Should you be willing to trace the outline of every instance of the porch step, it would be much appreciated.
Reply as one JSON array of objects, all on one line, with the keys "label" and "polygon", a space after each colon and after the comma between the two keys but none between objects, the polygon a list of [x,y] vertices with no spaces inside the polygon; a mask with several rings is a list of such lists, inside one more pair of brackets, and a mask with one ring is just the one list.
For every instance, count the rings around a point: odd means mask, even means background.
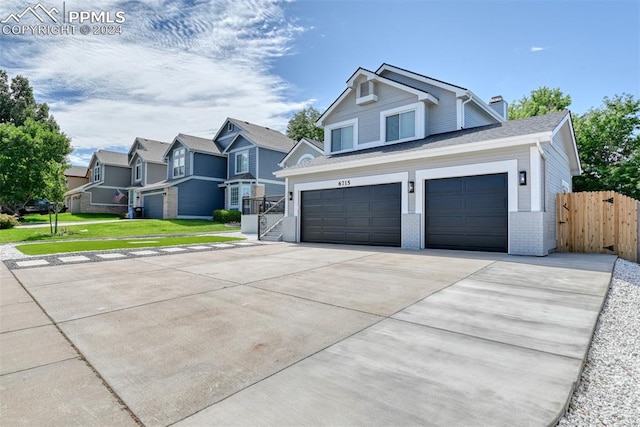
[{"label": "porch step", "polygon": [[262,235],[261,240],[266,241],[282,241],[282,225],[283,224],[279,223],[277,225],[273,227],[270,231],[263,236]]}]

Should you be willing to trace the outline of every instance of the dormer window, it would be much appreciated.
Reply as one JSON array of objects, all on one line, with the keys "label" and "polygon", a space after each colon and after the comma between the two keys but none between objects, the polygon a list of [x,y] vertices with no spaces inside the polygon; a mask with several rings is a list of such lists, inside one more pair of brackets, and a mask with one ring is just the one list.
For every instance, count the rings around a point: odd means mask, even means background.
[{"label": "dormer window", "polygon": [[364,105],[378,101],[377,100],[377,96],[375,92],[375,85],[374,81],[370,80],[368,81],[362,82],[357,85],[356,94],[356,105]]},{"label": "dormer window", "polygon": [[93,169],[93,182],[97,182],[101,181],[101,164],[97,162]]},{"label": "dormer window", "polygon": [[134,172],[134,178],[136,182],[140,182],[142,179],[142,161],[139,157],[135,163]]}]

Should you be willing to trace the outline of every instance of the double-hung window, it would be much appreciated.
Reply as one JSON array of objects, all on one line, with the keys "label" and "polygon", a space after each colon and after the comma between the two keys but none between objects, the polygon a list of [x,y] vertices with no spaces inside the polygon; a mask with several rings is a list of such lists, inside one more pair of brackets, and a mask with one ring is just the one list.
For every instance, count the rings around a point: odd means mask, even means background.
[{"label": "double-hung window", "polygon": [[98,182],[100,181],[102,176],[101,171],[101,164],[97,162],[93,169],[93,182]]},{"label": "double-hung window", "polygon": [[239,206],[239,186],[237,185],[233,185],[229,187],[229,196],[230,198],[229,203],[229,207],[232,208],[238,208]]},{"label": "double-hung window", "polygon": [[142,160],[139,158],[138,158],[135,164],[134,173],[136,182],[140,182],[142,179]]},{"label": "double-hung window", "polygon": [[240,152],[236,153],[236,165],[235,170],[236,168],[236,174],[248,173],[249,171],[249,152],[247,151],[242,151],[244,152]]},{"label": "double-hung window", "polygon": [[396,141],[414,137],[416,136],[415,116],[416,114],[415,110],[405,112],[386,116],[385,119],[385,128],[386,130],[385,141]]},{"label": "double-hung window", "polygon": [[179,148],[174,150],[173,155],[173,178],[181,177],[185,175],[185,148]]}]

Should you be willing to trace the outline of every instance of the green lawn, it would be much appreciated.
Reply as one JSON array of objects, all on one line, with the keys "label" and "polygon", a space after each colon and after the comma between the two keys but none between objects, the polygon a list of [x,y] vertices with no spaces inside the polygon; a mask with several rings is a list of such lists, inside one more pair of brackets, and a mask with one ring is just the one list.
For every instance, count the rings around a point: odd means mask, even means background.
[{"label": "green lawn", "polygon": [[[115,220],[120,219],[120,215],[108,214],[76,213],[74,214],[70,213],[62,213],[58,215],[58,222],[98,221],[99,220]],[[34,214],[28,214],[24,216],[21,222],[23,224],[28,224],[49,223],[49,214],[43,214],[36,213]],[[55,221],[55,215],[52,214],[52,220]]]},{"label": "green lawn", "polygon": [[203,233],[226,231],[236,231],[240,229],[227,227],[223,224],[204,220],[182,220],[178,219],[168,220],[150,220],[123,220],[119,222],[115,222],[58,227],[63,231],[63,235],[51,236],[49,232],[49,227],[41,228],[17,228],[0,230],[0,244],[12,242],[25,242],[49,240],[110,238],[115,237],[134,237],[164,235],[173,235]]},{"label": "green lawn", "polygon": [[27,255],[38,255],[75,252],[119,249],[131,249],[180,245],[191,244],[214,243],[231,241],[244,239],[219,236],[184,236],[180,237],[159,237],[143,239],[128,239],[77,241],[62,241],[47,243],[36,243],[19,245],[15,248]]}]

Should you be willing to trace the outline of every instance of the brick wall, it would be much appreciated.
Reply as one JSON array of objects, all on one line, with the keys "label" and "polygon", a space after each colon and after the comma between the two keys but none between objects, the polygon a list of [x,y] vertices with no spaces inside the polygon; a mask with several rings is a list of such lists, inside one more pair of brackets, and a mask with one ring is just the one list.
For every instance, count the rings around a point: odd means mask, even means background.
[{"label": "brick wall", "polygon": [[544,234],[545,226],[545,212],[510,212],[510,223],[509,254],[514,255],[521,255],[544,256],[548,254],[548,250],[545,249],[545,238]]},{"label": "brick wall", "polygon": [[402,214],[401,238],[402,248],[409,249],[420,249],[421,241],[421,214]]}]

